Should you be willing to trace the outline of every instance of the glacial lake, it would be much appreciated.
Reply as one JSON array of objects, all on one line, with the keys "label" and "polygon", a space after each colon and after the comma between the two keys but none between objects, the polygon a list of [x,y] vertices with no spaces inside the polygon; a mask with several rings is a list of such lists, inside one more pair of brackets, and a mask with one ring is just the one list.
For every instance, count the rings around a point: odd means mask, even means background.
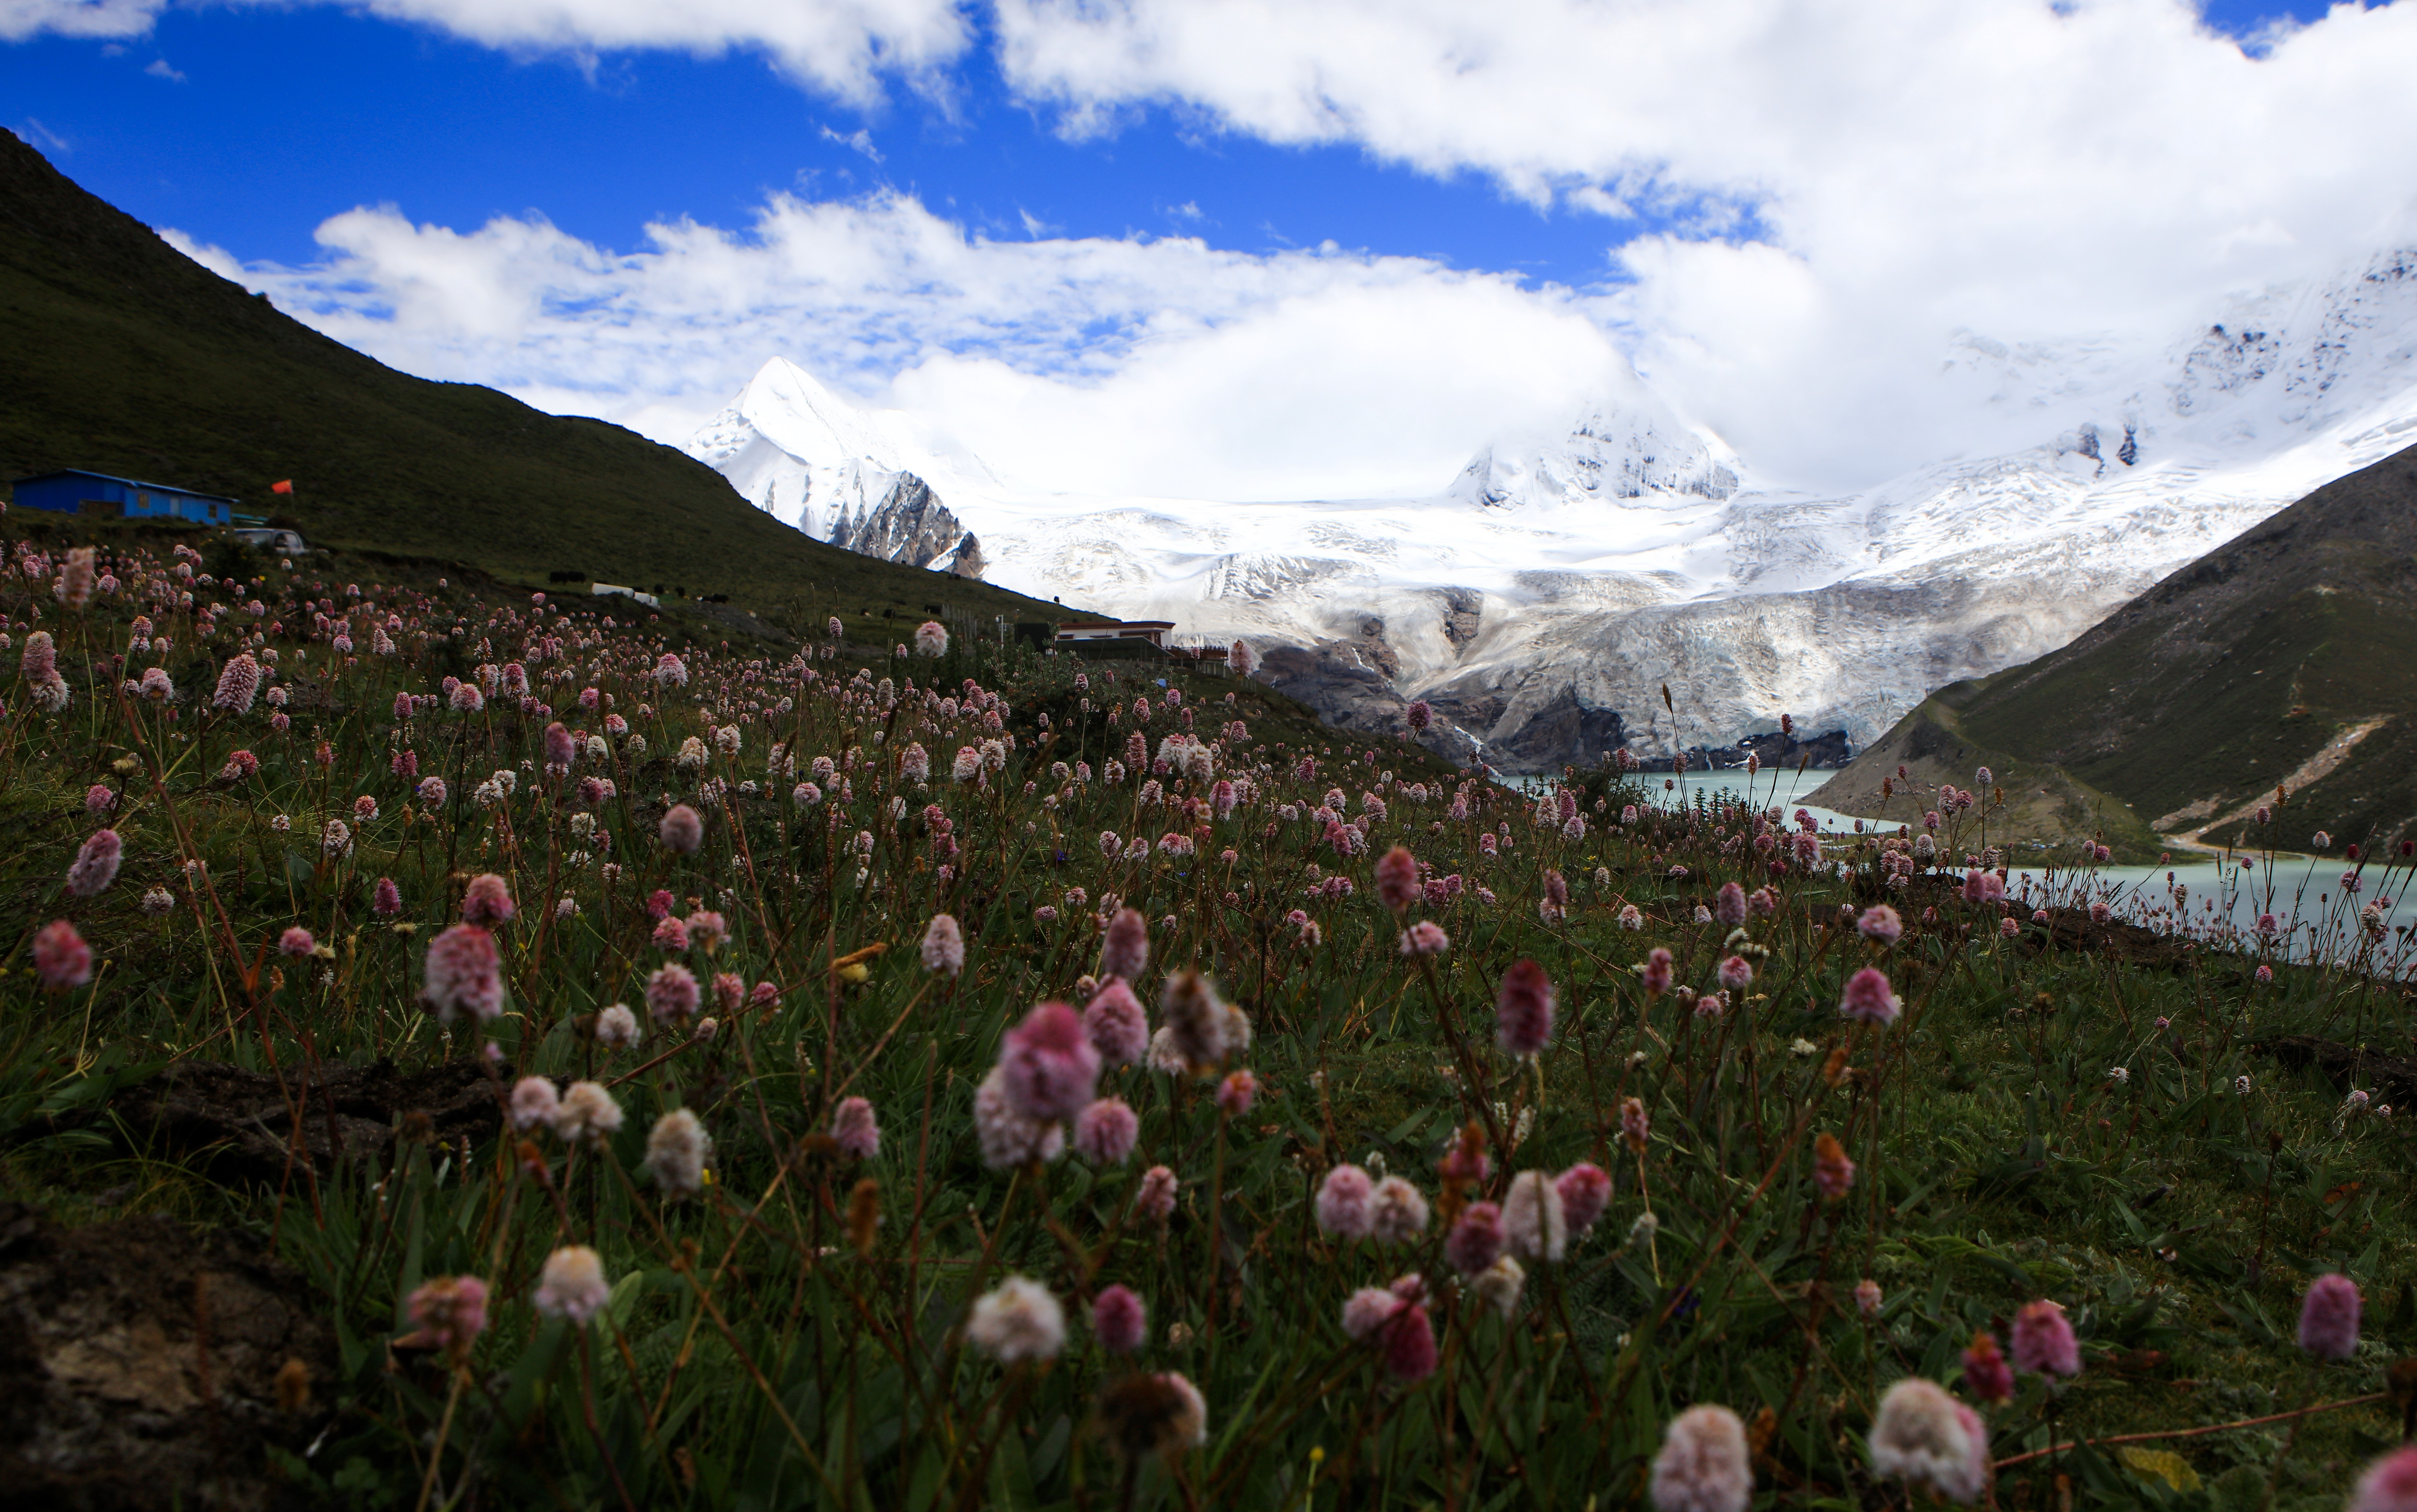
[{"label": "glacial lake", "polygon": [[[2186,915],[2191,933],[2218,944],[2252,932],[2260,915],[2271,911],[2287,933],[2291,958],[2347,952],[2359,907],[2341,909],[2342,876],[2352,866],[2338,852],[2322,856],[2279,853],[2273,858],[2239,852],[2228,861],[2209,853],[2176,850],[2168,866],[2103,866],[2084,873],[2025,862],[2019,852],[2007,856],[2009,895],[2040,902],[2106,901],[2118,916],[2169,931]],[[1771,770],[1748,779],[1741,770],[1644,775],[1682,784],[1661,796],[1693,803],[1696,793],[1783,808],[1790,821],[1801,807],[1814,818],[1823,835],[1849,839],[1856,833],[1857,818],[1801,802],[1828,779],[1832,772]],[[2417,878],[2407,864],[2367,865],[2361,878],[2357,904],[2386,898],[2387,943],[2377,949],[2378,965],[2416,965]],[[1542,786],[1542,779],[1513,779],[1505,783],[1527,793]],[[1862,825],[1892,831],[1909,815]]]}]

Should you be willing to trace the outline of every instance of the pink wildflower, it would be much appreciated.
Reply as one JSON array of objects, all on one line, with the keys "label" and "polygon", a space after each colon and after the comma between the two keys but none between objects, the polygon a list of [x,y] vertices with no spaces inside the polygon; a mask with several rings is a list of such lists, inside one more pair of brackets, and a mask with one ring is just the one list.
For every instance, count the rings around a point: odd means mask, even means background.
[{"label": "pink wildflower", "polygon": [[1147,1337],[1146,1309],[1142,1299],[1132,1290],[1118,1283],[1103,1289],[1093,1302],[1093,1332],[1104,1352],[1116,1354],[1127,1354],[1139,1351]]},{"label": "pink wildflower", "polygon": [[1395,844],[1379,859],[1376,868],[1376,882],[1380,901],[1390,910],[1398,915],[1406,912],[1419,901],[1422,892],[1417,861],[1406,848]]},{"label": "pink wildflower", "polygon": [[522,1078],[514,1086],[509,1097],[509,1117],[513,1128],[524,1131],[541,1126],[550,1126],[555,1119],[559,1107],[559,1093],[553,1081],[545,1077],[533,1075]]},{"label": "pink wildflower", "polygon": [[646,1000],[649,1015],[658,1021],[676,1021],[694,1014],[700,1006],[702,992],[698,980],[687,967],[677,962],[667,962],[649,976],[646,990]]},{"label": "pink wildflower", "polygon": [[473,877],[465,888],[461,913],[463,922],[490,927],[510,921],[517,911],[505,878],[493,872]]},{"label": "pink wildflower", "polygon": [[103,828],[93,835],[84,842],[68,871],[66,886],[70,897],[84,898],[94,897],[110,886],[118,872],[122,854],[122,841],[114,829]]},{"label": "pink wildflower", "polygon": [[1985,1328],[1977,1333],[1971,1346],[1963,1353],[1964,1380],[1968,1390],[1980,1400],[1993,1404],[2001,1404],[2012,1399],[2014,1389],[2014,1374],[1993,1336]]},{"label": "pink wildflower", "polygon": [[398,886],[391,878],[380,877],[373,889],[372,905],[374,915],[381,917],[391,917],[402,910],[402,901]]},{"label": "pink wildflower", "polygon": [[1612,1193],[1612,1180],[1605,1172],[1590,1163],[1579,1162],[1563,1172],[1556,1182],[1568,1229],[1572,1233],[1583,1233],[1591,1228],[1606,1208]]},{"label": "pink wildflower", "polygon": [[1703,1404],[1687,1409],[1667,1425],[1663,1444],[1653,1462],[1649,1491],[1655,1512],[1746,1512],[1752,1502],[1755,1482],[1744,1428],[1736,1414],[1724,1406]]},{"label": "pink wildflower", "polygon": [[1003,1170],[1035,1160],[1051,1161],[1062,1153],[1064,1142],[1063,1126],[1058,1122],[1033,1119],[1021,1111],[1008,1091],[1008,1070],[1004,1065],[994,1066],[976,1089],[973,1107],[976,1130],[984,1164],[993,1170]]},{"label": "pink wildflower", "polygon": [[92,978],[93,952],[69,921],[61,919],[45,926],[35,934],[32,950],[35,968],[42,988],[55,992],[82,986]]},{"label": "pink wildflower", "polygon": [[1215,1096],[1221,1111],[1229,1117],[1239,1118],[1249,1112],[1255,1099],[1257,1084],[1254,1075],[1249,1069],[1239,1069],[1229,1073],[1220,1083]]},{"label": "pink wildflower", "polygon": [[1443,930],[1431,920],[1421,920],[1403,932],[1400,941],[1400,954],[1409,958],[1421,958],[1440,955],[1449,949],[1449,938]]},{"label": "pink wildflower", "polygon": [[853,1159],[862,1160],[874,1158],[878,1153],[880,1137],[874,1111],[869,1100],[861,1096],[851,1096],[842,1100],[834,1111],[831,1133],[843,1154]]},{"label": "pink wildflower", "polygon": [[1674,958],[1666,948],[1655,947],[1650,951],[1640,974],[1640,981],[1649,997],[1657,997],[1668,991],[1672,983]]},{"label": "pink wildflower", "polygon": [[2359,1479],[2347,1512],[2417,1512],[2417,1446],[2405,1446],[2376,1460]]},{"label": "pink wildflower", "polygon": [[1370,1340],[1406,1306],[1406,1301],[1388,1288],[1366,1287],[1356,1290],[1346,1300],[1342,1310],[1341,1323],[1345,1334],[1357,1342]]},{"label": "pink wildflower", "polygon": [[2355,1283],[2341,1274],[2330,1273],[2318,1277],[2307,1289],[2298,1331],[2298,1342],[2304,1351],[2320,1359],[2338,1362],[2351,1359],[2358,1346],[2361,1315],[2361,1298]]},{"label": "pink wildflower", "polygon": [[1385,1328],[1384,1348],[1386,1368],[1394,1378],[1407,1383],[1421,1381],[1433,1374],[1437,1365],[1438,1353],[1428,1311],[1422,1304],[1413,1304],[1403,1308]]},{"label": "pink wildflower", "polygon": [[1854,1293],[1858,1312],[1865,1319],[1877,1318],[1881,1310],[1884,1302],[1882,1291],[1876,1281],[1866,1278],[1857,1283]]},{"label": "pink wildflower", "polygon": [[1163,1223],[1170,1217],[1175,1208],[1179,1181],[1170,1168],[1160,1164],[1146,1172],[1135,1192],[1135,1209],[1144,1216]]},{"label": "pink wildflower", "polygon": [[2077,1341],[2061,1308],[2053,1301],[2043,1299],[2027,1304],[2015,1314],[2011,1332],[2012,1356],[2016,1368],[2025,1371],[2069,1377],[2078,1373],[2081,1366]]},{"label": "pink wildflower", "polygon": [[1743,924],[1748,915],[1748,904],[1741,885],[1733,881],[1723,885],[1717,895],[1714,909],[1715,919],[1725,927],[1735,928]]},{"label": "pink wildflower", "polygon": [[1148,955],[1148,923],[1139,911],[1122,907],[1112,918],[1104,933],[1100,975],[1102,978],[1116,977],[1130,981],[1137,980],[1147,965]]},{"label": "pink wildflower", "polygon": [[1858,921],[1859,931],[1866,938],[1885,946],[1893,946],[1903,934],[1903,922],[1896,911],[1888,904],[1879,903],[1866,910]]},{"label": "pink wildflower", "polygon": [[1557,1187],[1543,1170],[1521,1171],[1513,1180],[1503,1203],[1503,1221],[1511,1250],[1525,1261],[1558,1263],[1565,1255],[1568,1224]]},{"label": "pink wildflower", "polygon": [[1634,1154],[1642,1155],[1648,1146],[1650,1129],[1650,1118],[1643,1100],[1634,1096],[1623,1097],[1619,1113],[1619,1123],[1622,1139]]},{"label": "pink wildflower", "polygon": [[1087,1038],[1080,1015],[1065,1004],[1052,1002],[1038,1005],[1020,1024],[1007,1033],[998,1066],[1005,1074],[1004,1088],[1014,1110],[1024,1117],[1041,1123],[1074,1117],[1093,1097],[1100,1068],[1100,1054]]},{"label": "pink wildflower", "polygon": [[88,815],[98,817],[114,809],[117,800],[117,794],[104,784],[95,784],[88,788],[85,797],[85,808]]},{"label": "pink wildflower", "polygon": [[410,1341],[445,1351],[449,1355],[461,1356],[485,1327],[488,1289],[480,1278],[466,1276],[436,1278],[424,1282],[410,1293],[405,1308],[417,1329]]},{"label": "pink wildflower", "polygon": [[1865,1022],[1884,1025],[1893,1023],[1900,1015],[1901,1005],[1887,976],[1876,967],[1865,967],[1855,973],[1847,981],[1841,1000],[1841,1013],[1846,1017]]},{"label": "pink wildflower", "polygon": [[700,849],[703,842],[703,820],[697,810],[685,804],[676,804],[668,809],[660,824],[659,832],[662,843],[669,849],[680,854],[692,854]]},{"label": "pink wildflower", "polygon": [[1095,1101],[1084,1108],[1075,1120],[1074,1147],[1085,1158],[1098,1165],[1121,1164],[1130,1157],[1138,1138],[1138,1117],[1123,1099],[1111,1097]]},{"label": "pink wildflower", "polygon": [[1845,1197],[1851,1187],[1855,1172],[1855,1165],[1833,1135],[1824,1130],[1815,1141],[1814,1178],[1817,1188],[1825,1200],[1835,1202]]},{"label": "pink wildflower", "polygon": [[1448,1263],[1464,1278],[1473,1278],[1487,1270],[1503,1252],[1506,1243],[1499,1207],[1491,1202],[1477,1202],[1463,1207],[1444,1241],[1444,1255]]},{"label": "pink wildflower", "polygon": [[1969,1505],[1983,1494],[1991,1479],[1986,1429],[1970,1408],[1955,1401],[1934,1383],[1917,1377],[1900,1380],[1884,1394],[1869,1440],[1872,1465],[1882,1475],[1903,1478],[1914,1486],[1927,1488],[1953,1502]]},{"label": "pink wildflower", "polygon": [[1366,1172],[1355,1164],[1340,1164],[1328,1171],[1315,1200],[1314,1210],[1316,1223],[1320,1231],[1338,1239],[1354,1240],[1368,1237],[1373,1226],[1372,1196],[1375,1187]]},{"label": "pink wildflower", "polygon": [[1556,1000],[1552,984],[1543,968],[1531,960],[1522,959],[1512,963],[1502,978],[1497,994],[1497,1042],[1504,1054],[1528,1057],[1541,1052],[1553,1036]]},{"label": "pink wildflower", "polygon": [[657,948],[673,953],[685,951],[690,945],[687,923],[676,917],[664,917],[658,923],[651,935],[651,942]]},{"label": "pink wildflower", "polygon": [[503,1010],[505,992],[494,939],[484,928],[460,923],[440,932],[431,943],[424,962],[422,999],[443,1021],[449,1021],[457,1012],[466,1011],[481,1021],[493,1019]]},{"label": "pink wildflower", "polygon": [[240,716],[249,712],[256,697],[262,676],[261,666],[248,651],[230,658],[222,667],[211,700],[214,708]]},{"label": "pink wildflower", "polygon": [[1722,988],[1734,994],[1742,994],[1755,979],[1753,966],[1741,956],[1732,955],[1723,960],[1718,969],[1718,979]]},{"label": "pink wildflower", "polygon": [[964,969],[965,949],[963,934],[956,919],[950,914],[935,914],[929,922],[921,943],[921,958],[927,970],[951,977],[958,976]]},{"label": "pink wildflower", "polygon": [[1121,977],[1109,977],[1084,1010],[1085,1028],[1106,1067],[1140,1064],[1148,1051],[1149,1031],[1144,1007]]},{"label": "pink wildflower", "polygon": [[1371,1235],[1380,1246],[1394,1247],[1414,1243],[1423,1237],[1432,1216],[1426,1199],[1416,1187],[1401,1176],[1387,1176],[1377,1183],[1371,1202]]},{"label": "pink wildflower", "polygon": [[281,936],[279,945],[280,954],[288,958],[304,958],[312,955],[317,945],[310,930],[296,926],[286,929]]}]

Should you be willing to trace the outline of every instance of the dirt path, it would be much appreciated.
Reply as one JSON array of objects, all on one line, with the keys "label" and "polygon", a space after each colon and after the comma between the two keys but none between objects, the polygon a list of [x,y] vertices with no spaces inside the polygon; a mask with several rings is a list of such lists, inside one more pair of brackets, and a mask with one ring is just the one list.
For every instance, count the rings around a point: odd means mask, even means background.
[{"label": "dirt path", "polygon": [[[2389,717],[2374,717],[2349,727],[2282,779],[2279,785],[2288,791],[2299,791],[2327,776],[2339,767],[2358,743],[2388,721]],[[2262,794],[2220,816],[2207,820],[2190,830],[2163,837],[2177,847],[2211,854],[2221,854],[2225,848],[2203,843],[2198,838],[2209,829],[2253,817],[2258,806],[2271,802],[2271,794]]]}]

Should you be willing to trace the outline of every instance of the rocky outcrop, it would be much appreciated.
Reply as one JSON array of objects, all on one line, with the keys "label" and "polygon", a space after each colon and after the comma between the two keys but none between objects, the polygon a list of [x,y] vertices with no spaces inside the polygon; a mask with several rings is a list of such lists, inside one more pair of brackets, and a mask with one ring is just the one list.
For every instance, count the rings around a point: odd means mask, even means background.
[{"label": "rocky outcrop", "polygon": [[960,577],[980,578],[986,564],[979,542],[920,477],[902,471],[877,505],[863,510],[841,512],[834,520],[830,543],[870,556],[915,567],[950,571]]},{"label": "rocky outcrop", "polygon": [[[1339,728],[1407,735],[1407,700],[1395,687],[1386,663],[1394,659],[1381,638],[1381,622],[1376,622],[1376,632],[1357,638],[1321,641],[1311,646],[1279,645],[1260,653],[1258,678],[1316,711],[1322,721]],[[1449,760],[1467,764],[1482,758],[1480,743],[1439,710],[1420,743]]]}]

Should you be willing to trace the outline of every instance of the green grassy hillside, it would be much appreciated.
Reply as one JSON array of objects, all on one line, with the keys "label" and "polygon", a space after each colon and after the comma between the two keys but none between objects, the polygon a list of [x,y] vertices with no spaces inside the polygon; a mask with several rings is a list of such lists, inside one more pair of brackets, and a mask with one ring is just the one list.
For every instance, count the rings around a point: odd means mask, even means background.
[{"label": "green grassy hillside", "polygon": [[[411,378],[321,335],[180,254],[142,224],[82,189],[13,135],[0,134],[0,478],[76,466],[241,496],[257,512],[278,504],[316,540],[464,560],[509,581],[540,583],[555,570],[648,588],[659,582],[698,597],[721,593],[757,612],[800,627],[833,610],[889,608],[918,617],[934,602],[982,618],[1078,617],[1001,590],[855,555],[815,541],[747,505],[719,475],[677,451],[598,419],[547,416],[491,388]],[[292,504],[267,493],[271,481],[291,477],[298,488]]]},{"label": "green grassy hillside", "polygon": [[[2347,839],[2397,840],[2417,814],[2417,782],[2401,755],[2417,738],[2417,449],[2401,453],[2327,486],[2161,582],[2069,646],[2028,665],[1944,689],[1823,792],[1835,799],[1875,789],[1917,722],[1944,713],[1975,761],[2051,771],[2170,834],[2205,830],[2205,842],[2300,847],[2320,827]],[[2234,815],[2272,798],[2278,784],[2293,794],[2269,832]],[[1969,770],[1942,779],[1970,783]]]}]

